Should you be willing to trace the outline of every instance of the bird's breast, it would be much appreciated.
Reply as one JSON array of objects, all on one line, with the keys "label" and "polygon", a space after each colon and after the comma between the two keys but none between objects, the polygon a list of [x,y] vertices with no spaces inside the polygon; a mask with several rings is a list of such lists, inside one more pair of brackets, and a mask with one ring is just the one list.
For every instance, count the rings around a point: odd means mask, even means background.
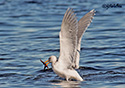
[{"label": "bird's breast", "polygon": [[54,66],[53,67],[53,71],[59,76],[63,78],[65,78],[65,75],[63,71],[63,67],[61,66],[56,65]]}]

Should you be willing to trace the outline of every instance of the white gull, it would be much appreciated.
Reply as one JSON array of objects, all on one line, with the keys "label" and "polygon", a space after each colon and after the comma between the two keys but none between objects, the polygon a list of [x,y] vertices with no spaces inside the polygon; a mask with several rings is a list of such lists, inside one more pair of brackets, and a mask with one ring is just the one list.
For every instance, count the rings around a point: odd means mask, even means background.
[{"label": "white gull", "polygon": [[[44,62],[48,64],[51,63],[52,63],[52,68],[55,73],[59,76],[66,79],[68,81],[70,79],[74,79],[79,81],[83,81],[82,77],[81,77],[75,69],[78,69],[79,67],[79,61],[80,55],[79,51],[80,53],[81,42],[82,36],[85,31],[88,27],[92,21],[93,17],[95,12],[94,9],[89,12],[78,21],[77,22],[76,14],[74,14],[74,11],[70,8],[69,7],[64,15],[61,27],[61,30],[59,34],[60,40],[60,55],[58,59],[57,58],[56,56],[52,56],[46,61]],[[47,63],[48,61],[49,63]]]}]

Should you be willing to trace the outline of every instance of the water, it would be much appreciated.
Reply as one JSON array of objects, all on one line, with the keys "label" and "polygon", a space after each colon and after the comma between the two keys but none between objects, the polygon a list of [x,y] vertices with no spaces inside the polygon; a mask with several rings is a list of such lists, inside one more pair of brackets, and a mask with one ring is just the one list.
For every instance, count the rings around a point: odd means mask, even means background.
[{"label": "water", "polygon": [[[62,0],[0,0],[0,88],[20,88],[24,87],[27,88],[32,87],[36,88],[47,87],[72,87],[95,88],[124,88],[125,84],[125,25],[125,8],[123,0],[119,0],[119,2],[116,0],[107,0],[103,1],[99,0],[94,1],[92,0],[75,0],[71,2],[70,0],[60,1]],[[43,67],[39,59],[46,60],[49,56],[54,55],[59,56],[59,35],[60,27],[64,13],[68,7],[74,8],[74,9],[77,14],[78,20],[89,11],[93,9],[97,11],[93,21],[87,30],[82,40],[81,51],[80,69],[77,70],[85,81],[81,82],[74,81],[68,82],[61,78],[56,75],[51,69],[47,71],[43,71]],[[112,3],[118,4],[116,3],[122,4],[122,8],[110,8],[106,9],[101,7],[104,4],[114,4]]]}]

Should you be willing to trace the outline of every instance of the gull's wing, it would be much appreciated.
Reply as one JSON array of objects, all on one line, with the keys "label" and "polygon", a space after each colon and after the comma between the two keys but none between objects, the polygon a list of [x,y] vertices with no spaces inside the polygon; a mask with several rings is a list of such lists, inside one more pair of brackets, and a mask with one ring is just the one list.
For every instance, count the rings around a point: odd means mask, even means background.
[{"label": "gull's wing", "polygon": [[79,55],[81,45],[81,41],[82,37],[83,34],[90,24],[91,23],[95,12],[94,9],[92,10],[85,15],[79,20],[78,24],[78,28],[77,41],[77,45],[78,43],[77,49],[79,52],[77,52],[76,66],[77,69],[79,66],[79,59],[80,55]]},{"label": "gull's wing", "polygon": [[62,63],[63,67],[69,68],[72,67],[70,68],[74,67],[75,68],[76,57],[77,49],[77,36],[78,28],[78,24],[76,16],[73,11],[72,9],[68,8],[63,18],[62,25],[61,24],[60,39],[60,53],[59,62]]}]

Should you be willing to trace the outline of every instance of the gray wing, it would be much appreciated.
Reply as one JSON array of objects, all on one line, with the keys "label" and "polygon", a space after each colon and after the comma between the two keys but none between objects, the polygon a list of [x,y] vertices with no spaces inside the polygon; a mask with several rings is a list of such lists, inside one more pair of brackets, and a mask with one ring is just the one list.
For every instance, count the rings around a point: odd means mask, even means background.
[{"label": "gray wing", "polygon": [[68,8],[63,18],[62,25],[61,24],[60,39],[60,53],[59,62],[63,64],[64,67],[69,68],[75,67],[76,58],[77,48],[77,38],[78,26],[78,22],[76,16],[73,11],[72,9]]},{"label": "gray wing", "polygon": [[78,24],[78,28],[77,41],[78,46],[77,47],[78,50],[77,55],[76,63],[74,64],[76,64],[76,68],[79,68],[79,62],[80,54],[79,54],[81,46],[81,41],[83,34],[90,24],[91,23],[95,12],[94,9],[92,10],[85,15],[79,20]]}]

